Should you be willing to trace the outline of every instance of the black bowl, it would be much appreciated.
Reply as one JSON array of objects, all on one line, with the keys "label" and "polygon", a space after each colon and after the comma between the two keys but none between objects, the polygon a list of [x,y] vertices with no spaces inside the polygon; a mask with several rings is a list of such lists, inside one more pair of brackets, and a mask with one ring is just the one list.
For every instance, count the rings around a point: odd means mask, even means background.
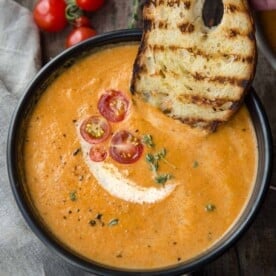
[{"label": "black bowl", "polygon": [[241,216],[235,224],[222,239],[207,251],[191,260],[172,266],[164,268],[151,270],[140,270],[142,271],[115,268],[87,260],[73,252],[57,241],[47,230],[41,223],[35,214],[31,205],[24,187],[24,172],[22,169],[22,137],[28,116],[41,95],[49,83],[65,68],[72,65],[74,61],[98,47],[124,42],[140,41],[141,37],[141,31],[137,30],[122,30],[101,35],[86,41],[62,53],[46,65],[38,74],[28,87],[17,108],[12,119],[9,131],[7,151],[7,160],[9,177],[13,193],[21,213],[32,230],[45,245],[50,249],[52,249],[67,261],[81,269],[97,274],[128,275],[132,274],[159,275],[171,275],[185,273],[193,271],[213,260],[232,246],[251,224],[263,200],[268,187],[271,175],[272,163],[272,142],[270,129],[265,112],[256,94],[252,87],[245,101],[250,113],[256,133],[259,152],[259,158],[256,182],[250,199]]}]

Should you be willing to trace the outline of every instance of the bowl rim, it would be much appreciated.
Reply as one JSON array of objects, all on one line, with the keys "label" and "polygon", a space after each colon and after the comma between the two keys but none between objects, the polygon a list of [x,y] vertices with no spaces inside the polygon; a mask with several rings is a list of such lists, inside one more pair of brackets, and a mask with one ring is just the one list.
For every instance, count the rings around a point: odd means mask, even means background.
[{"label": "bowl rim", "polygon": [[128,29],[114,31],[102,34],[87,40],[73,47],[66,50],[58,55],[42,68],[30,83],[23,94],[13,114],[8,132],[7,151],[6,155],[9,181],[16,203],[29,227],[42,242],[48,248],[63,259],[76,267],[86,271],[101,275],[173,275],[183,273],[191,272],[212,261],[222,254],[234,244],[249,227],[253,221],[262,204],[270,182],[272,171],[272,158],[273,152],[272,141],[272,137],[268,119],[260,100],[255,92],[253,88],[247,97],[247,101],[254,106],[256,115],[259,118],[261,131],[264,138],[265,163],[264,168],[264,173],[257,196],[250,209],[247,216],[225,242],[217,246],[211,251],[206,253],[198,259],[192,260],[188,262],[176,264],[172,266],[153,269],[144,269],[139,270],[135,269],[125,269],[87,261],[68,250],[51,237],[30,211],[30,209],[20,190],[20,182],[17,176],[16,151],[16,130],[22,120],[22,112],[27,105],[28,99],[32,96],[34,89],[42,79],[46,79],[52,69],[58,68],[59,65],[65,61],[71,56],[100,46],[124,42],[139,42],[142,33],[140,29]]}]

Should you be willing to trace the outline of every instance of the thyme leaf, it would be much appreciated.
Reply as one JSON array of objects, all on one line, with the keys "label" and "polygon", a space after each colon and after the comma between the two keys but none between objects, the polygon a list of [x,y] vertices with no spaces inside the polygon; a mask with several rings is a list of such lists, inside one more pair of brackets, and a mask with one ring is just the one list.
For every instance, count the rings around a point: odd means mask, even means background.
[{"label": "thyme leaf", "polygon": [[155,178],[155,181],[159,184],[165,185],[164,184],[173,177],[172,176],[171,174],[159,174],[161,175],[157,175]]},{"label": "thyme leaf", "polygon": [[205,210],[208,212],[213,212],[216,208],[217,207],[213,204],[209,203],[205,206]]},{"label": "thyme leaf", "polygon": [[69,198],[70,196],[71,201],[76,201],[77,199],[76,191],[71,192],[69,194]]},{"label": "thyme leaf", "polygon": [[198,161],[196,159],[193,164],[193,168],[197,168],[199,165]]},{"label": "thyme leaf", "polygon": [[156,162],[156,161],[153,154],[149,153],[146,156],[146,160],[150,165],[150,169],[154,172],[156,173],[159,167],[158,162]]},{"label": "thyme leaf", "polygon": [[159,152],[155,154],[155,157],[159,160],[165,158],[165,157],[167,153],[166,149],[164,148],[162,148]]},{"label": "thyme leaf", "polygon": [[[164,185],[168,180],[172,178],[172,175],[168,173],[164,174],[159,174],[157,173],[159,168],[159,161],[163,161],[168,165],[174,169],[176,169],[176,166],[175,166],[169,162],[168,162],[166,158],[167,152],[166,148],[161,148],[161,150],[155,153],[147,153],[145,157],[146,161],[150,166],[150,170],[153,171],[154,175],[154,179],[156,183]],[[152,136],[149,134],[143,135],[142,142],[151,148],[155,146]]]},{"label": "thyme leaf", "polygon": [[147,134],[143,135],[142,139],[142,143],[146,145],[151,148],[153,148],[155,146],[151,135],[150,134]]},{"label": "thyme leaf", "polygon": [[154,162],[154,158],[153,154],[149,153],[146,155],[146,161],[149,163],[153,163]]}]

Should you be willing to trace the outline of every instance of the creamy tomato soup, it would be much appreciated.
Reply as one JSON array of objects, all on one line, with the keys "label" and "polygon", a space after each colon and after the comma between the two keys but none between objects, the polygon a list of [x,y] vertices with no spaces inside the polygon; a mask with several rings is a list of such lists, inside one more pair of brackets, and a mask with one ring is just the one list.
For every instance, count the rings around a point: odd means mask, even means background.
[{"label": "creamy tomato soup", "polygon": [[157,268],[182,262],[198,255],[214,245],[229,229],[240,215],[249,198],[255,179],[258,153],[253,126],[247,108],[243,106],[235,117],[215,133],[209,135],[173,120],[143,102],[138,98],[132,98],[129,89],[133,63],[138,49],[137,44],[115,46],[98,51],[80,60],[62,74],[48,87],[36,106],[29,121],[24,149],[26,184],[32,202],[45,225],[58,240],[77,253],[91,260],[118,267],[131,268]]}]

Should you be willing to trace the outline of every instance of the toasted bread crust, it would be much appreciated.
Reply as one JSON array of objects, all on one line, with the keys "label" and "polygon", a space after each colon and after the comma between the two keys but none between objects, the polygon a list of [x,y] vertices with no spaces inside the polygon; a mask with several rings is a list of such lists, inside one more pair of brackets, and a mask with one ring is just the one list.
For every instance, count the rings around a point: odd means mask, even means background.
[{"label": "toasted bread crust", "polygon": [[210,28],[205,26],[202,17],[202,11],[204,0],[147,0],[143,10],[144,27],[141,44],[134,64],[131,85],[132,94],[137,94],[150,104],[158,108],[169,116],[189,125],[206,129],[213,132],[218,125],[230,119],[241,104],[255,74],[256,62],[256,46],[254,25],[246,0],[223,0],[224,13],[221,23],[217,26]]}]

